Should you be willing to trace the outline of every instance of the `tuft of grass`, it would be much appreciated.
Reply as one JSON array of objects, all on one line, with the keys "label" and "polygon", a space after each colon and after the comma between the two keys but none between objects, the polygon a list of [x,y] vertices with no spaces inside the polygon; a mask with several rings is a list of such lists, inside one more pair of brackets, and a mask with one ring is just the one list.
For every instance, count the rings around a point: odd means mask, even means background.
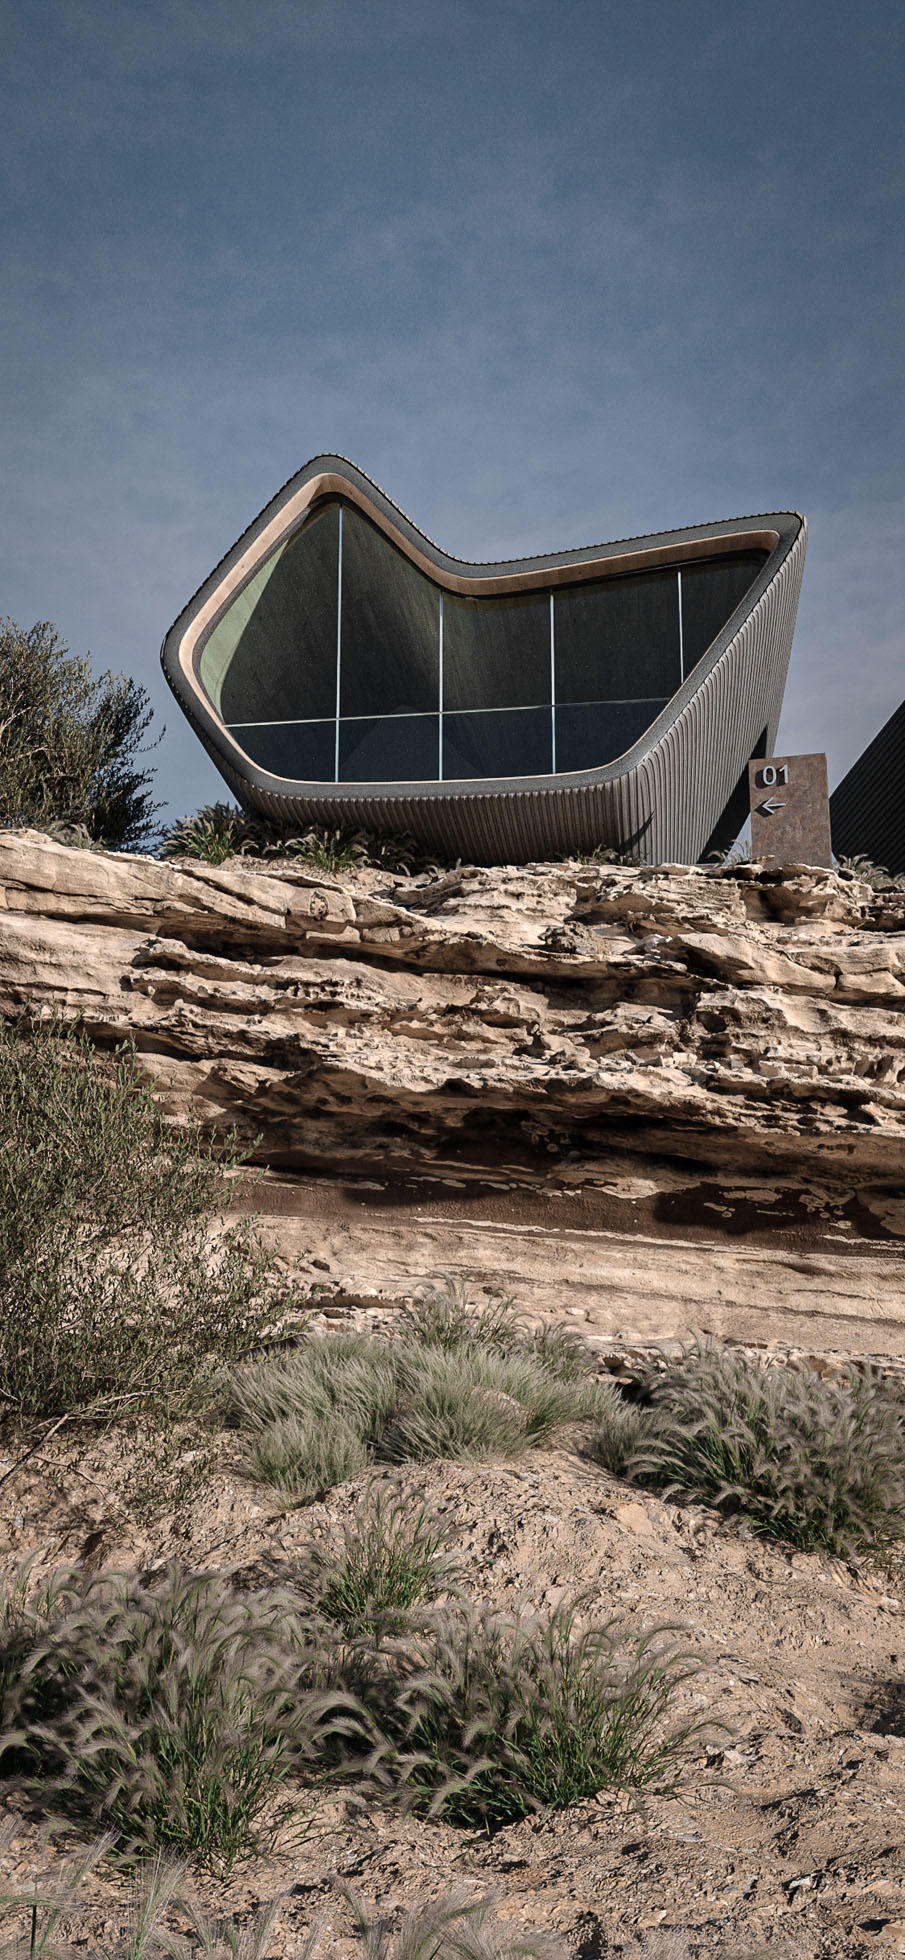
[{"label": "tuft of grass", "polygon": [[295,1582],[313,1609],[341,1628],[348,1640],[374,1640],[403,1631],[413,1607],[431,1601],[450,1587],[454,1563],[450,1553],[447,1526],[424,1505],[413,1512],[401,1499],[392,1504],[379,1496],[367,1498],[353,1521],[345,1527],[339,1546],[313,1545],[302,1560]]},{"label": "tuft of grass", "polygon": [[250,1457],[252,1472],[291,1502],[306,1503],[337,1485],[353,1479],[369,1468],[373,1457],[357,1428],[337,1415],[328,1422],[322,1414],[303,1413],[279,1418],[263,1427],[253,1442]]},{"label": "tuft of grass", "polygon": [[575,1605],[562,1605],[547,1617],[527,1618],[464,1605],[436,1617],[408,1644],[403,1681],[381,1707],[379,1676],[372,1677],[370,1713],[385,1739],[374,1758],[416,1811],[462,1827],[494,1831],[542,1808],[563,1809],[608,1787],[675,1786],[684,1760],[700,1740],[701,1723],[669,1725],[674,1697],[698,1664],[674,1645],[669,1627],[638,1634],[610,1625],[578,1631]]},{"label": "tuft of grass", "polygon": [[190,856],[216,866],[233,857],[270,861],[283,858],[294,859],[330,873],[363,866],[405,875],[442,868],[409,836],[380,836],[357,830],[313,826],[301,833],[250,815],[235,806],[218,802],[178,821],[164,833],[160,854],[166,857]]},{"label": "tuft of grass", "polygon": [[619,1401],[611,1383],[596,1380],[589,1371],[594,1362],[582,1343],[525,1334],[507,1302],[484,1311],[441,1301],[439,1329],[434,1302],[428,1301],[422,1320],[416,1307],[401,1339],[370,1335],[310,1335],[290,1358],[248,1364],[236,1373],[232,1390],[232,1409],[240,1424],[252,1432],[251,1456],[256,1471],[292,1501],[306,1498],[376,1462],[451,1460],[471,1461],[516,1456],[547,1441],[567,1424],[605,1421]]},{"label": "tuft of grass", "polygon": [[531,1446],[538,1446],[567,1424],[596,1414],[603,1386],[584,1378],[570,1383],[551,1372],[529,1352],[508,1352],[476,1346],[450,1350],[415,1344],[400,1356],[400,1399],[394,1416],[379,1439],[378,1454],[385,1460],[396,1462],[448,1459],[463,1461],[518,1456]]},{"label": "tuft of grass", "polygon": [[450,1351],[477,1345],[509,1351],[524,1344],[528,1338],[526,1323],[510,1297],[498,1294],[476,1304],[470,1301],[466,1283],[447,1275],[437,1282],[425,1284],[400,1315],[399,1323],[404,1339]]},{"label": "tuft of grass", "polygon": [[[191,1950],[209,1960],[268,1960],[284,1901],[280,1896],[261,1905],[245,1922],[204,1911],[186,1884],[186,1865],[153,1859],[137,1872],[126,1907],[128,1925],[114,1946],[98,1944],[93,1922],[98,1911],[80,1896],[81,1884],[110,1849],[110,1839],[103,1839],[67,1859],[52,1878],[38,1880],[34,1888],[0,1894],[0,1908],[21,1930],[0,1948],[1,1960],[80,1960],[87,1946],[103,1960],[184,1960]],[[462,1887],[397,1912],[380,1909],[370,1917],[353,1894],[343,1891],[363,1960],[565,1960],[565,1950],[556,1936],[519,1927],[498,1917],[495,1896],[473,1897]],[[281,1960],[329,1960],[337,1949],[328,1939],[323,1915],[305,1935],[280,1942]],[[64,1917],[74,1936],[62,1947],[55,1937]]]},{"label": "tuft of grass", "polygon": [[593,1372],[594,1356],[578,1332],[561,1324],[532,1328],[511,1297],[499,1293],[477,1304],[470,1301],[466,1283],[446,1275],[441,1281],[424,1286],[400,1317],[400,1328],[406,1339],[450,1351],[466,1348],[494,1349],[507,1354],[518,1352],[532,1354],[547,1371],[565,1380],[576,1380]]},{"label": "tuft of grass", "polygon": [[886,1550],[905,1532],[905,1408],[871,1371],[850,1371],[840,1383],[827,1382],[813,1370],[771,1366],[711,1342],[696,1344],[659,1374],[652,1371],[645,1385],[650,1404],[623,1472],[631,1479],[743,1518],[754,1532],[807,1550],[843,1557]]},{"label": "tuft of grass", "polygon": [[630,1466],[649,1427],[648,1412],[616,1394],[610,1406],[603,1409],[594,1427],[590,1441],[590,1454],[616,1478],[630,1477]]},{"label": "tuft of grass", "polygon": [[[370,1920],[352,1894],[345,1894],[355,1914],[356,1929],[366,1960],[565,1960],[565,1949],[554,1935],[525,1929],[497,1916],[495,1897],[471,1897],[464,1888],[458,1888],[408,1909],[394,1930],[389,1919]],[[326,1960],[316,1943],[304,1960]]]},{"label": "tuft of grass", "polygon": [[289,1357],[247,1363],[236,1372],[232,1388],[232,1410],[253,1428],[260,1429],[278,1419],[304,1416],[327,1424],[344,1419],[371,1445],[394,1411],[398,1397],[397,1345],[379,1337],[339,1332],[320,1336],[309,1334]]},{"label": "tuft of grass", "polygon": [[34,1604],[19,1597],[7,1617],[0,1660],[0,1766],[83,1823],[110,1831],[126,1847],[185,1853],[224,1869],[266,1841],[293,1808],[278,1799],[289,1776],[312,1775],[324,1741],[344,1702],[325,1691],[329,1667],[321,1630],[309,1626],[298,1600],[288,1593],[239,1594],[222,1578],[172,1567],[147,1582],[123,1574],[62,1573]]}]

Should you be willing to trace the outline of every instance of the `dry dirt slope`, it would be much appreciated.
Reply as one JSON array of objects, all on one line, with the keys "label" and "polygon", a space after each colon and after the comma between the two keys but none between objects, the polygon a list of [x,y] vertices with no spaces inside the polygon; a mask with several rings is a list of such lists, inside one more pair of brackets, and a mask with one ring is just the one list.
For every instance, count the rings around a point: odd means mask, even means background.
[{"label": "dry dirt slope", "polygon": [[[101,1040],[131,1032],[175,1116],[191,1102],[215,1125],[238,1119],[270,1171],[262,1199],[277,1246],[303,1254],[327,1321],[380,1320],[421,1276],[451,1270],[479,1286],[503,1284],[537,1314],[572,1317],[597,1339],[641,1341],[709,1328],[755,1342],[902,1356],[904,899],[828,873],[550,866],[405,881],[378,874],[163,865],[68,850],[39,837],[0,836],[0,1011],[40,1002],[83,1014]],[[730,1725],[731,1741],[700,1762],[680,1795],[636,1809],[613,1797],[477,1841],[440,1826],[325,1811],[304,1842],[206,1892],[240,1914],[257,1898],[288,1892],[275,1960],[343,1882],[392,1905],[455,1881],[502,1887],[508,1910],[562,1931],[584,1960],[613,1953],[833,1955],[905,1951],[902,1847],[905,1806],[905,1636],[899,1580],[787,1555],[616,1483],[577,1455],[563,1450],[517,1466],[398,1473],[405,1492],[445,1507],[461,1548],[464,1583],[481,1598],[540,1603],[587,1588],[601,1617],[680,1621],[707,1664],[700,1708]],[[53,1451],[0,1487],[6,1568],[33,1548],[51,1563],[75,1557],[141,1566],[171,1555],[260,1577],[289,1569],[305,1539],[360,1503],[360,1482],[303,1511],[284,1512],[246,1478],[227,1437],[220,1472],[188,1513],[145,1532],[111,1505],[106,1460],[70,1465]],[[26,1815],[12,1861],[35,1868],[38,1828]],[[95,1894],[113,1924],[118,1888],[104,1878]]]},{"label": "dry dirt slope", "polygon": [[[501,1887],[508,1911],[565,1935],[575,1954],[719,1956],[753,1952],[815,1956],[905,1951],[905,1623],[900,1579],[749,1541],[708,1513],[672,1505],[619,1483],[572,1449],[530,1455],[516,1465],[440,1466],[375,1474],[414,1506],[426,1498],[448,1521],[467,1591],[495,1603],[546,1606],[581,1591],[590,1617],[639,1624],[675,1623],[705,1669],[684,1693],[682,1711],[727,1726],[695,1760],[678,1795],[635,1802],[619,1792],[502,1831],[490,1840],[376,1811],[363,1817],[326,1803],[301,1844],[283,1843],[224,1882],[200,1877],[201,1895],[240,1916],[261,1899],[287,1894],[273,1960],[282,1960],[325,1903],[344,1925],[337,1888],[352,1883],[369,1903],[398,1906],[461,1881],[474,1890]],[[4,1565],[35,1549],[48,1564],[79,1557],[142,1569],[168,1557],[238,1571],[244,1585],[291,1577],[305,1544],[353,1515],[366,1485],[360,1478],[302,1509],[286,1509],[245,1476],[235,1438],[224,1437],[220,1470],[186,1514],[141,1529],[108,1502],[103,1454],[83,1461],[51,1495],[46,1463],[4,1489]],[[12,1856],[14,1868],[35,1871],[38,1827],[26,1818]],[[108,1879],[95,1881],[93,1897],[110,1917],[122,1890]]]}]

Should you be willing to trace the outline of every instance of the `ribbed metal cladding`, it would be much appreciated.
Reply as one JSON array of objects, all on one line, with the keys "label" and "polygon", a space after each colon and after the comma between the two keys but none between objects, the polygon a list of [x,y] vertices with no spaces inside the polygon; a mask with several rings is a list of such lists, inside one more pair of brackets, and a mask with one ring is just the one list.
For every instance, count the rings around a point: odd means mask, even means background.
[{"label": "ribbed metal cladding", "polygon": [[905,705],[904,701],[861,755],[829,799],[833,850],[838,856],[847,857],[860,855],[896,874],[905,872]]},{"label": "ribbed metal cladding", "polygon": [[[398,536],[410,535],[428,561],[474,575],[475,590],[500,573],[510,578],[636,552],[674,562],[677,549],[770,529],[777,541],[744,602],[750,609],[729,621],[645,735],[617,762],[578,775],[449,785],[292,785],[246,762],[180,659],[182,637],[202,607],[216,599],[218,579],[279,508],[277,498],[207,581],[165,639],[162,657],[168,680],[209,754],[242,805],[280,823],[350,827],[380,834],[407,833],[445,858],[485,863],[524,862],[606,846],[635,856],[642,862],[696,862],[704,851],[765,733],[767,754],[775,744],[803,571],[808,527],[797,512],[761,516],[501,565],[464,567],[438,550],[371,485],[371,511],[392,514]],[[335,474],[343,459],[318,458],[306,471],[329,464]],[[342,465],[351,483],[369,484],[352,465]],[[301,471],[280,496],[305,483]]]}]

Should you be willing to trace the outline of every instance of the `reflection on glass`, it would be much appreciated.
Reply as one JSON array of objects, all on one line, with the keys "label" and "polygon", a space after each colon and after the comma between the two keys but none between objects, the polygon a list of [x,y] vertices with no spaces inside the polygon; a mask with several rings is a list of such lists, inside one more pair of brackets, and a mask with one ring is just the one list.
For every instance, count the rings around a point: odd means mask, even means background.
[{"label": "reflection on glass", "polygon": [[498,778],[550,774],[552,767],[552,710],[545,708],[443,715],[443,779]]},{"label": "reflection on glass", "polygon": [[439,772],[439,717],[435,715],[387,717],[383,719],[356,719],[340,721],[340,781],[392,782],[437,780]]},{"label": "reflection on glass", "polygon": [[556,729],[557,773],[601,767],[623,755],[647,730],[665,705],[668,697],[664,696],[642,700],[595,702],[556,706]]},{"label": "reflection on glass", "polygon": [[[550,591],[478,597],[443,592],[443,699],[440,703],[440,589],[355,508],[335,500],[320,505],[229,604],[201,650],[200,671],[209,698],[252,761],[291,782],[331,782],[336,774],[337,626],[340,630],[339,779],[373,783],[436,781],[441,775],[439,711],[442,705],[442,777],[448,781],[546,776],[553,768],[551,693],[555,669],[556,773],[597,768],[626,754],[681,684],[678,567],[555,587],[551,618]],[[755,550],[686,563],[680,571],[684,666],[690,672],[738,606],[768,554]],[[339,613],[340,528],[342,535],[341,619]]]},{"label": "reflection on glass", "polygon": [[201,657],[201,678],[225,722],[254,721],[319,717],[335,712],[335,682],[339,508],[335,503],[317,511],[230,604],[208,638]]},{"label": "reflection on glass", "polygon": [[444,595],[444,711],[543,704],[551,699],[549,597],[547,593],[513,597],[471,599],[448,593]]},{"label": "reflection on glass", "polygon": [[437,710],[439,692],[439,590],[361,514],[346,505],[343,515],[342,574],[341,715],[358,717]]},{"label": "reflection on glass", "polygon": [[251,725],[231,724],[230,731],[248,757],[260,767],[287,779],[309,782],[332,782],[335,774],[335,721],[331,720],[282,722]]},{"label": "reflection on glass", "polygon": [[685,565],[682,569],[682,593],[684,660],[686,674],[697,663],[743,598],[767,556],[766,552],[751,552]]},{"label": "reflection on glass", "polygon": [[556,701],[576,702],[608,696],[617,699],[673,693],[680,683],[679,602],[676,569],[557,589],[554,598]]}]

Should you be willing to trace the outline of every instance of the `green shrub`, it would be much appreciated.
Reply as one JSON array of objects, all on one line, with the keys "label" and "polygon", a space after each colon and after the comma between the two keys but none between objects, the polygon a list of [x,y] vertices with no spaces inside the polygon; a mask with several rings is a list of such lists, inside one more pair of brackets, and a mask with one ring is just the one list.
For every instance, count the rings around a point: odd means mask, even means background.
[{"label": "green shrub", "polygon": [[33,1606],[22,1601],[7,1618],[0,1655],[0,1764],[81,1822],[115,1831],[118,1842],[153,1850],[173,1848],[226,1867],[259,1844],[262,1816],[272,1830],[290,1808],[275,1801],[288,1777],[311,1772],[339,1702],[324,1691],[329,1669],[321,1634],[309,1626],[297,1599],[284,1593],[239,1594],[218,1576],[184,1572],[174,1566],[147,1582],[122,1574],[62,1574]]},{"label": "green shrub", "polygon": [[467,1337],[440,1345],[427,1338],[432,1323],[410,1327],[402,1339],[360,1335],[313,1335],[288,1360],[251,1363],[236,1373],[232,1389],[233,1407],[239,1421],[253,1432],[252,1456],[257,1471],[291,1499],[313,1495],[327,1486],[335,1453],[345,1476],[356,1474],[369,1462],[480,1460],[517,1455],[546,1441],[569,1422],[602,1422],[618,1402],[613,1387],[577,1370],[577,1348],[551,1345],[552,1364],[531,1338],[511,1337],[512,1316],[504,1342],[498,1310],[492,1309],[490,1341],[483,1342],[477,1309]]},{"label": "green shrub", "polygon": [[470,1828],[494,1831],[540,1808],[562,1809],[603,1789],[675,1783],[682,1762],[700,1735],[700,1724],[668,1725],[674,1696],[697,1665],[670,1643],[669,1628],[635,1635],[612,1625],[577,1632],[575,1607],[563,1605],[547,1617],[525,1618],[462,1606],[431,1621],[405,1647],[405,1662],[382,1701],[378,1675],[371,1686],[371,1717],[386,1739],[375,1759],[417,1812]]},{"label": "green shrub", "polygon": [[365,1500],[351,1522],[345,1526],[339,1544],[311,1546],[301,1563],[294,1580],[313,1609],[340,1627],[347,1638],[372,1640],[403,1630],[413,1607],[431,1600],[449,1588],[453,1566],[446,1526],[423,1505],[414,1511],[402,1499],[390,1504],[379,1495]]},{"label": "green shrub", "polygon": [[732,1349],[705,1342],[695,1346],[660,1373],[652,1371],[645,1386],[651,1403],[625,1471],[632,1479],[744,1518],[755,1532],[809,1550],[842,1556],[883,1550],[905,1532],[905,1410],[871,1371],[851,1372],[839,1383],[828,1382],[811,1370],[766,1365]]},{"label": "green shrub", "polygon": [[189,1405],[207,1370],[236,1363],[271,1322],[283,1295],[268,1280],[269,1258],[251,1222],[225,1226],[212,1248],[212,1232],[227,1203],[224,1171],[239,1161],[232,1147],[214,1156],[196,1122],[174,1127],[161,1114],[128,1046],[101,1057],[78,1027],[34,1021],[0,1028],[0,1392],[8,1416],[20,1421],[103,1412],[168,1424]]},{"label": "green shrub", "polygon": [[147,693],[129,677],[107,673],[95,680],[86,657],[72,656],[50,622],[40,622],[26,630],[9,620],[0,625],[0,825],[84,826],[89,838],[114,849],[145,847],[154,832],[156,810],[148,790],[152,775],[133,766],[151,719]]}]

